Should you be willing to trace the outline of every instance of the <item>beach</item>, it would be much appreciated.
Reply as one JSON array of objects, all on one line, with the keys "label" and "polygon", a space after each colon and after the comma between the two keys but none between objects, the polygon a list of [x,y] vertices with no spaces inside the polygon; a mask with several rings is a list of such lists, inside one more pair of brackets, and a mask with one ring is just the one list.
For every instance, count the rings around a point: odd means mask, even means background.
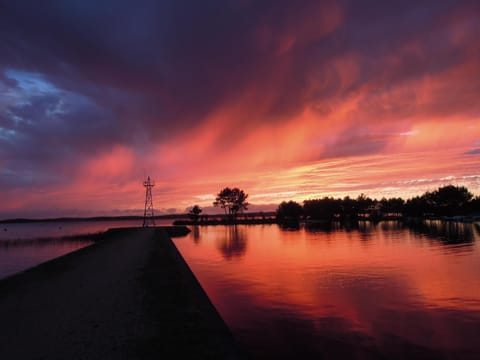
[{"label": "beach", "polygon": [[229,330],[169,237],[186,231],[184,227],[159,227],[153,228],[110,229],[93,245],[40,265],[34,268],[0,281],[0,359],[146,359],[179,357],[192,359],[231,359],[244,358]]}]

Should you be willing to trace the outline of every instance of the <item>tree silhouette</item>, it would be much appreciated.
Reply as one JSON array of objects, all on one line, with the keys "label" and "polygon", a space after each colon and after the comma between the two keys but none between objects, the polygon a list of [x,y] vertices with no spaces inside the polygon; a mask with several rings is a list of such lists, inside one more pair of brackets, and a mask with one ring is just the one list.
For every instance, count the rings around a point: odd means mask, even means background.
[{"label": "tree silhouette", "polygon": [[245,194],[244,191],[237,188],[232,188],[226,187],[217,194],[216,199],[213,203],[214,206],[223,208],[225,210],[225,214],[229,216],[232,221],[235,221],[238,213],[246,209],[247,211],[249,203],[245,200],[248,198],[248,194]]},{"label": "tree silhouette", "polygon": [[480,196],[477,196],[471,200],[468,205],[468,212],[473,214],[474,213],[480,215]]},{"label": "tree silhouette", "polygon": [[277,221],[281,224],[285,226],[292,227],[299,227],[299,219],[303,212],[302,206],[298,203],[294,201],[285,202],[284,200],[279,206],[276,211],[276,215]]},{"label": "tree silhouette", "polygon": [[406,201],[403,207],[403,215],[411,217],[422,217],[429,212],[430,206],[427,201],[427,197],[425,193],[424,195],[411,198]]},{"label": "tree silhouette", "polygon": [[341,208],[343,203],[341,199],[335,199],[332,197],[324,197],[323,199],[319,199],[305,200],[303,208],[304,216],[310,219],[317,220],[333,220],[336,214],[341,214],[342,210]]},{"label": "tree silhouette", "polygon": [[469,192],[466,187],[458,187],[453,185],[449,185],[440,188],[431,194],[431,199],[432,205],[437,215],[456,215],[463,214],[467,208],[467,205],[473,197],[473,194]]},{"label": "tree silhouette", "polygon": [[360,214],[366,214],[374,204],[373,200],[362,193],[357,197],[356,202],[356,207],[357,215]]},{"label": "tree silhouette", "polygon": [[383,215],[387,217],[392,216],[401,216],[404,210],[405,201],[401,198],[392,198],[386,199],[385,197],[380,200],[380,209]]},{"label": "tree silhouette", "polygon": [[194,205],[190,210],[188,214],[189,216],[194,222],[196,224],[198,221],[199,216],[202,211],[202,210],[198,205]]},{"label": "tree silhouette", "polygon": [[358,212],[356,200],[349,197],[350,196],[345,196],[343,200],[341,202],[341,211],[340,215],[343,220],[356,220]]}]

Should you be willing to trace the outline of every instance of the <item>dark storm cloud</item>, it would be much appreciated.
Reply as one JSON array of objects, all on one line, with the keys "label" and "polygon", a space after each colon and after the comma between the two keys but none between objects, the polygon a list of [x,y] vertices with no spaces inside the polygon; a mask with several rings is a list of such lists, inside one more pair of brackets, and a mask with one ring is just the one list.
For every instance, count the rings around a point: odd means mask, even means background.
[{"label": "dark storm cloud", "polygon": [[[300,90],[309,71],[327,61],[332,56],[348,49],[353,49],[376,57],[395,50],[397,46],[414,37],[423,36],[448,12],[460,6],[458,1],[425,1],[421,2],[393,1],[387,3],[376,1],[341,1],[337,3],[345,14],[347,23],[328,37],[312,37],[303,31],[305,23],[312,22],[311,26],[320,28],[332,10],[332,1],[304,1],[294,4],[290,1],[211,1],[207,2],[189,1],[106,1],[100,2],[78,1],[45,1],[40,4],[29,1],[7,1],[2,15],[2,41],[5,52],[3,58],[4,66],[20,66],[54,75],[76,75],[65,71],[64,66],[72,66],[79,80],[90,80],[102,85],[121,88],[144,95],[147,101],[157,99],[164,108],[177,111],[170,115],[177,120],[194,113],[199,117],[257,80],[268,79],[275,67],[275,55],[282,37],[288,35],[296,36],[300,45],[293,51],[291,67],[287,69],[284,84]],[[284,106],[287,95],[294,98],[297,91],[287,86],[279,96],[278,107]],[[270,35],[266,42],[259,44],[258,38],[264,28]],[[444,43],[441,38],[436,40],[438,44]]]},{"label": "dark storm cloud", "polygon": [[[288,88],[290,92],[280,93],[269,112],[285,114],[302,108],[303,67],[308,70],[307,62],[301,61],[301,67],[276,69],[275,53],[281,45],[278,40],[293,30],[309,10],[320,8],[312,1],[305,2],[303,7],[293,6],[288,2],[264,2],[260,4],[236,2],[211,2],[145,1],[140,6],[135,2],[46,1],[41,3],[6,1],[0,14],[0,33],[2,80],[10,88],[16,87],[17,79],[4,73],[10,69],[25,71],[24,77],[41,75],[43,81],[59,90],[45,94],[30,94],[28,90],[22,91],[23,103],[8,103],[5,120],[14,124],[8,127],[16,132],[2,143],[2,151],[31,163],[28,167],[36,167],[44,163],[59,161],[71,154],[98,151],[117,142],[133,142],[137,137],[156,141],[196,125],[208,114],[252,85],[269,91],[267,83],[275,79],[279,71],[286,71],[285,80],[279,81],[278,86]],[[62,101],[63,91],[78,95],[80,102],[72,112],[52,114],[52,109]],[[264,43],[259,44],[256,38],[261,27],[266,28],[268,33]]]}]

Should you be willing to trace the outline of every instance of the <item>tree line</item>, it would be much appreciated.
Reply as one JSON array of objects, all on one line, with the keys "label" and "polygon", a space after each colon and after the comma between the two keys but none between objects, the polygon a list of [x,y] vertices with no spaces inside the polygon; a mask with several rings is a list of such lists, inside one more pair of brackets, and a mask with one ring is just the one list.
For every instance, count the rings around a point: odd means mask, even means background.
[{"label": "tree line", "polygon": [[[462,216],[475,214],[480,216],[480,196],[475,197],[465,186],[446,185],[431,192],[405,200],[399,197],[377,199],[373,199],[363,194],[354,199],[348,196],[342,198],[324,197],[320,199],[311,199],[303,201],[303,205],[294,201],[283,201],[276,210],[276,219],[278,223],[289,225],[298,223],[300,219],[312,221],[344,221],[398,219],[408,217],[420,218],[431,217],[443,217]],[[236,223],[237,215],[248,209],[247,195],[242,189],[226,187],[217,194],[213,205],[224,210],[226,223]],[[190,209],[188,215],[194,224],[198,223],[202,210],[197,204]]]},{"label": "tree line", "polygon": [[305,200],[302,205],[294,201],[282,202],[276,210],[277,220],[281,223],[286,223],[304,218],[313,220],[334,221],[370,219],[396,219],[406,217],[441,217],[462,216],[480,213],[480,196],[475,197],[465,186],[446,185],[434,191],[425,193],[407,200],[400,198],[383,198],[379,200],[368,197],[363,194],[354,199],[347,196],[342,199],[330,197],[318,199]]}]

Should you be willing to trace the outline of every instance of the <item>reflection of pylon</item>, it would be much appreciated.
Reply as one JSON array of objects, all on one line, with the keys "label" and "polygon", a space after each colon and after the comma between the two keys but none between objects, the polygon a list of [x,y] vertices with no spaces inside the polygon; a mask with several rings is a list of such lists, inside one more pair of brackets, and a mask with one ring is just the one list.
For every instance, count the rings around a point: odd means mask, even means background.
[{"label": "reflection of pylon", "polygon": [[147,227],[150,225],[155,226],[154,215],[153,205],[152,194],[152,187],[156,185],[155,184],[153,180],[152,182],[149,176],[146,181],[145,180],[143,184],[146,189],[145,207],[144,214],[143,227]]}]

